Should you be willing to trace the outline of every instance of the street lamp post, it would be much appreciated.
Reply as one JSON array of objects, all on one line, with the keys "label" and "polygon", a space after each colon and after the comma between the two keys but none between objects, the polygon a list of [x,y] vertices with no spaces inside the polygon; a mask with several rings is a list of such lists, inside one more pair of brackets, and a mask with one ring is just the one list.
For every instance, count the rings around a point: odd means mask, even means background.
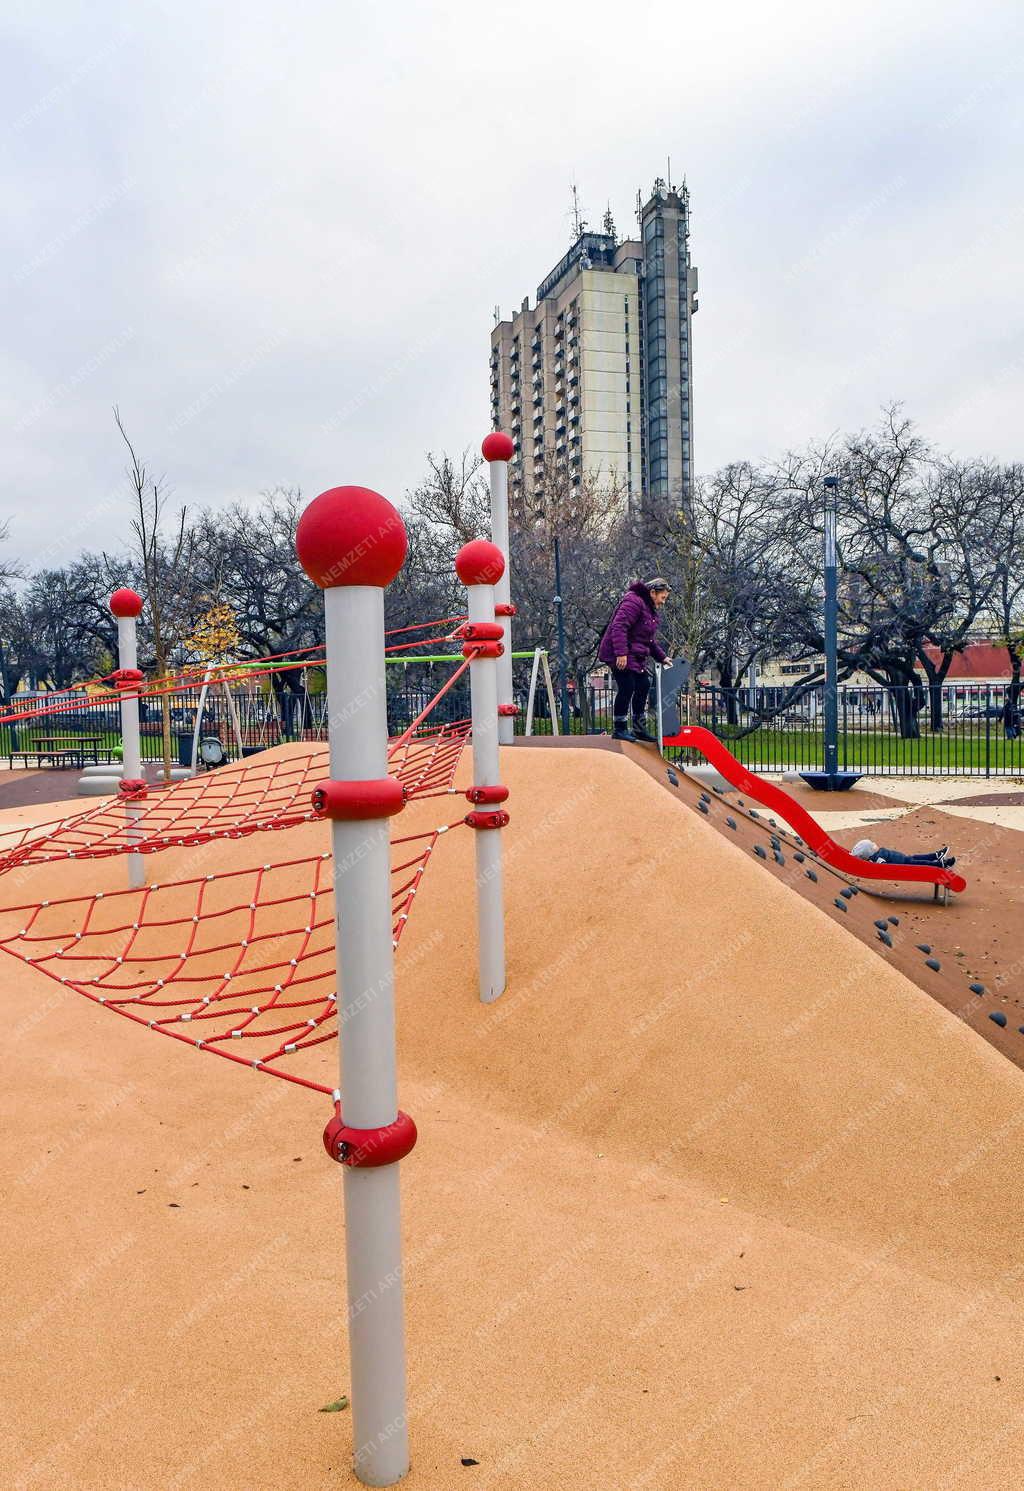
[{"label": "street lamp post", "polygon": [[567,680],[566,646],[561,578],[560,551],[559,540],[556,534],[554,541],[555,594],[553,599],[557,618],[557,635],[559,662],[561,728],[563,735],[568,736],[570,732],[570,711]]},{"label": "street lamp post", "polygon": [[824,630],[825,656],[824,727],[824,769],[826,777],[834,780],[838,774],[838,655],[837,516],[838,477],[828,475],[824,480]]}]

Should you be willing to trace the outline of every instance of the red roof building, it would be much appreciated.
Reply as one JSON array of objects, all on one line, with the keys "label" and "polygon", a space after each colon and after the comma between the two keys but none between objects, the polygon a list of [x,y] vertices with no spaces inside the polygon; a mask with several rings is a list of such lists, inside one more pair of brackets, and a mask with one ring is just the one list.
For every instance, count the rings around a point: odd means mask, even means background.
[{"label": "red roof building", "polygon": [[[1001,683],[1009,680],[1011,673],[1009,656],[1005,645],[988,641],[975,641],[968,643],[963,651],[954,655],[946,678],[947,682]],[[940,664],[942,654],[938,648],[927,644],[925,651],[936,665]]]}]

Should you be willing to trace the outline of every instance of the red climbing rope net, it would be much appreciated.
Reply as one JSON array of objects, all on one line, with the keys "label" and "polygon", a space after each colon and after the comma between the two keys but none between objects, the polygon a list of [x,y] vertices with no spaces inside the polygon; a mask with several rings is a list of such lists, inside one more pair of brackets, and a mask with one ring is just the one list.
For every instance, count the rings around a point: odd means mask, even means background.
[{"label": "red climbing rope net", "polygon": [[[243,868],[222,869],[125,889],[80,889],[72,894],[0,907],[0,950],[111,1011],[177,1040],[337,1099],[336,1083],[322,1081],[323,1064],[309,1054],[337,1037],[339,1019],[335,963],[332,855],[324,851]],[[312,805],[313,788],[329,774],[328,750],[306,746],[285,747],[171,786],[138,800],[127,797],[47,822],[0,832],[0,885],[28,884],[58,862],[85,861],[192,846],[264,833],[297,828],[320,818]],[[454,779],[469,735],[469,720],[431,725],[425,722],[469,666],[466,660],[450,677],[407,729],[388,744],[388,771],[402,782],[406,802],[455,795]],[[437,839],[468,820],[464,816],[391,839],[392,937],[397,949]]]},{"label": "red climbing rope net", "polygon": [[[126,677],[120,669],[71,686],[53,696],[35,696],[29,701],[12,700],[5,706],[0,704],[0,725],[41,721],[52,715],[70,715],[96,710],[97,698],[82,691],[90,688],[110,689],[102,697],[108,703],[112,700],[152,699],[205,685],[250,682],[291,671],[324,668],[326,664],[323,646],[319,645],[255,658],[187,668],[175,673],[167,673],[147,682],[139,675],[133,678]],[[397,628],[385,634],[386,638],[401,636],[407,640],[386,643],[385,656],[403,655],[405,662],[417,662],[416,650],[452,643],[453,628],[467,620],[463,614]],[[408,634],[424,630],[433,634],[410,639]]]},{"label": "red climbing rope net", "polygon": [[[218,837],[238,838],[260,831],[281,830],[317,817],[310,800],[315,784],[329,775],[327,747],[282,747],[265,760],[254,758],[175,784],[133,804],[130,822],[123,801],[109,799],[75,814],[18,828],[0,837],[0,874],[27,864],[43,864],[64,859],[91,859],[133,851],[148,854],[172,847],[201,844]],[[463,720],[405,734],[390,747],[390,769],[404,784],[407,799],[448,793],[468,736],[470,722]]]},{"label": "red climbing rope net", "polygon": [[[332,854],[321,854],[150,885],[137,890],[97,891],[0,910],[0,949],[108,1009],[160,1033],[319,1092],[333,1094],[336,1085],[302,1070],[302,1056],[337,1037]],[[397,949],[435,843],[462,820],[392,840],[392,938]]]}]

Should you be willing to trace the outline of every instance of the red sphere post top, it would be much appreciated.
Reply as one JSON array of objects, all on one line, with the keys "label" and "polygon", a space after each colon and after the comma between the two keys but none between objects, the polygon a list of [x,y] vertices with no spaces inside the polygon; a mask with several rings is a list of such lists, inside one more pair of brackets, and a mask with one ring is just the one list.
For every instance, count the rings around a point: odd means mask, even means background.
[{"label": "red sphere post top", "polygon": [[124,587],[116,590],[111,596],[109,602],[109,609],[116,618],[139,617],[143,608],[143,600],[136,592],[129,588]]},{"label": "red sphere post top", "polygon": [[497,431],[487,435],[483,441],[481,449],[484,459],[489,462],[502,461],[509,461],[514,453],[514,443],[510,436],[503,432]]},{"label": "red sphere post top", "polygon": [[464,585],[494,584],[501,578],[505,569],[505,561],[501,549],[486,539],[478,539],[469,542],[460,549],[455,560],[455,566],[458,577]]},{"label": "red sphere post top", "polygon": [[323,589],[345,586],[365,586],[386,587],[400,571],[408,549],[407,533],[402,518],[392,503],[375,491],[360,486],[341,486],[322,492],[304,510],[296,531],[296,550],[303,569],[312,582]]}]

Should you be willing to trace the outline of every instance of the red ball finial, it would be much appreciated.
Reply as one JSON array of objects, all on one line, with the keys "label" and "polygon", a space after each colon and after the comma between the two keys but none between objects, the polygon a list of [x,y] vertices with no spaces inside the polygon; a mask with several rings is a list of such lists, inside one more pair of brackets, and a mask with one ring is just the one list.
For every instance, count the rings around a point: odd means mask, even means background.
[{"label": "red ball finial", "polygon": [[116,590],[111,596],[109,602],[109,609],[116,618],[129,617],[139,617],[143,608],[143,602],[141,597],[130,588],[124,587]]},{"label": "red ball finial", "polygon": [[501,578],[505,569],[505,561],[501,550],[488,540],[478,539],[469,542],[460,549],[455,560],[455,566],[458,577],[464,585],[487,584],[494,584]]},{"label": "red ball finial", "polygon": [[299,560],[307,576],[319,587],[325,589],[341,586],[369,586],[386,587],[400,571],[406,555],[408,544],[405,526],[396,508],[382,495],[364,487],[344,486],[330,489],[317,496],[304,510],[296,531],[296,548]]},{"label": "red ball finial", "polygon": [[489,462],[500,461],[509,461],[514,453],[514,443],[510,436],[497,430],[487,435],[483,441],[481,449],[484,459]]}]

